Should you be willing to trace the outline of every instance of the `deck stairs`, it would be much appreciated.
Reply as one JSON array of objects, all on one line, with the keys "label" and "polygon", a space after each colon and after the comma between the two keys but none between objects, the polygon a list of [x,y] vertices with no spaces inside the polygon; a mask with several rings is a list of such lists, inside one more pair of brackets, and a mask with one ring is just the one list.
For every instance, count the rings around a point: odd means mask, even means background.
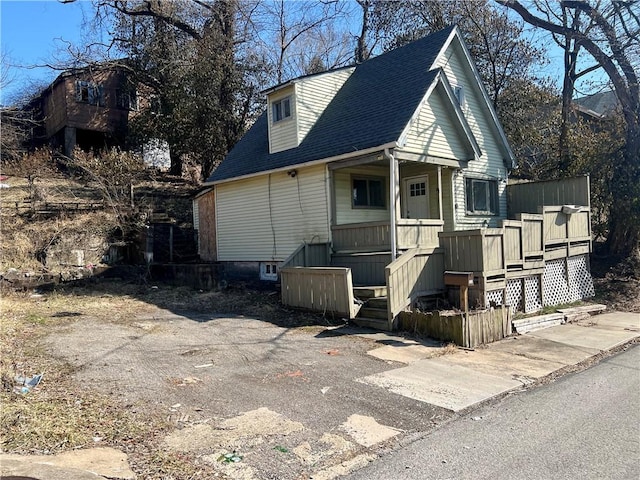
[{"label": "deck stairs", "polygon": [[363,303],[359,313],[353,321],[356,325],[364,327],[372,328],[377,330],[388,331],[389,327],[387,305],[387,290],[386,286],[358,286],[353,288],[354,292],[354,297]]}]

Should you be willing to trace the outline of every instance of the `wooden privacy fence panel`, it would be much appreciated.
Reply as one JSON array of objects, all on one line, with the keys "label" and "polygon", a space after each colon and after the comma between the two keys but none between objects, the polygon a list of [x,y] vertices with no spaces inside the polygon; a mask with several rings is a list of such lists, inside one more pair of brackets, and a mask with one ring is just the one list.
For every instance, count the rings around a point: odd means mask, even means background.
[{"label": "wooden privacy fence panel", "polygon": [[591,239],[590,218],[590,211],[580,211],[580,212],[570,215],[568,222],[568,237],[573,241],[585,239]]},{"label": "wooden privacy fence panel", "polygon": [[342,225],[336,225],[332,226],[332,233],[333,247],[335,251],[354,250],[374,250],[383,247],[388,250],[390,243],[390,231],[389,222],[375,222],[373,223],[366,223]]},{"label": "wooden privacy fence panel", "polygon": [[437,234],[443,230],[444,221],[438,220],[422,220],[400,219],[397,222],[397,244],[399,249],[404,249],[422,247],[435,247],[439,246],[439,238]]},{"label": "wooden privacy fence panel", "polygon": [[444,252],[441,248],[425,249],[416,248],[406,252],[386,267],[385,272],[387,287],[387,303],[390,323],[404,309],[414,300],[420,296],[444,291],[444,281],[443,277],[444,267]]},{"label": "wooden privacy fence panel", "polygon": [[360,307],[354,303],[353,287],[350,269],[337,267],[291,267],[280,270],[281,280],[281,291],[282,303],[289,306],[323,312],[329,312],[354,319]]},{"label": "wooden privacy fence panel", "polygon": [[522,230],[522,222],[506,220],[503,221],[504,237],[504,254],[507,265],[515,263],[522,263],[524,260]]},{"label": "wooden privacy fence panel", "polygon": [[518,213],[536,213],[540,205],[575,205],[590,206],[590,185],[588,176],[582,176],[567,179],[532,182],[513,184],[507,186],[508,209],[508,214],[511,219]]}]

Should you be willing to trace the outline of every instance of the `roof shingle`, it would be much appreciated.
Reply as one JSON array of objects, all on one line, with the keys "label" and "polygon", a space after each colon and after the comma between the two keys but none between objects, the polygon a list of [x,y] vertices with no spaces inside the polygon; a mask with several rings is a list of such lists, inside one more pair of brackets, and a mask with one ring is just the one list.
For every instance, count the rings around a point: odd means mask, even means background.
[{"label": "roof shingle", "polygon": [[298,147],[269,155],[267,113],[263,113],[249,130],[229,153],[206,182],[214,182],[261,172],[292,166],[387,144],[398,140],[437,74],[437,70],[431,70],[432,66],[454,27],[448,28],[371,59],[359,65],[328,105],[323,113]]}]

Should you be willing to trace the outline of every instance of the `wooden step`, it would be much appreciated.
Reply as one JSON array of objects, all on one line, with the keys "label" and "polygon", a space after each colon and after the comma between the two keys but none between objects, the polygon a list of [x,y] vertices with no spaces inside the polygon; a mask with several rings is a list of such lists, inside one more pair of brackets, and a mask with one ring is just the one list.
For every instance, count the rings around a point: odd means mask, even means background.
[{"label": "wooden step", "polygon": [[383,331],[392,331],[389,327],[389,323],[386,319],[384,320],[375,318],[357,317],[349,321],[359,326],[373,329]]},{"label": "wooden step", "polygon": [[374,308],[387,310],[387,304],[388,306],[387,297],[385,296],[382,296],[378,297],[374,297],[367,299],[365,306]]},{"label": "wooden step", "polygon": [[387,308],[382,309],[382,308],[369,307],[367,303],[359,311],[358,315],[367,318],[380,319],[387,320],[388,316]]},{"label": "wooden step", "polygon": [[386,297],[387,293],[387,289],[385,285],[381,286],[363,286],[353,287],[354,296],[359,299],[367,299],[381,297]]}]

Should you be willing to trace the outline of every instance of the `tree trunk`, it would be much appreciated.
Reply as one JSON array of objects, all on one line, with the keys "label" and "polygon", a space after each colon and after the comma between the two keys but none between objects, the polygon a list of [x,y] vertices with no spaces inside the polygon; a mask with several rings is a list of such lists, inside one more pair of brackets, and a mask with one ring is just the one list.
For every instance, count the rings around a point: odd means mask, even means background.
[{"label": "tree trunk", "polygon": [[181,153],[177,152],[175,148],[170,148],[170,159],[171,165],[170,164],[169,174],[177,176],[182,176],[182,157]]},{"label": "tree trunk", "polygon": [[607,251],[612,254],[629,255],[637,255],[640,249],[640,123],[636,122],[633,126],[628,124],[623,162],[616,164],[614,172],[615,186],[612,186],[613,201],[609,213],[609,233],[607,239]]}]

